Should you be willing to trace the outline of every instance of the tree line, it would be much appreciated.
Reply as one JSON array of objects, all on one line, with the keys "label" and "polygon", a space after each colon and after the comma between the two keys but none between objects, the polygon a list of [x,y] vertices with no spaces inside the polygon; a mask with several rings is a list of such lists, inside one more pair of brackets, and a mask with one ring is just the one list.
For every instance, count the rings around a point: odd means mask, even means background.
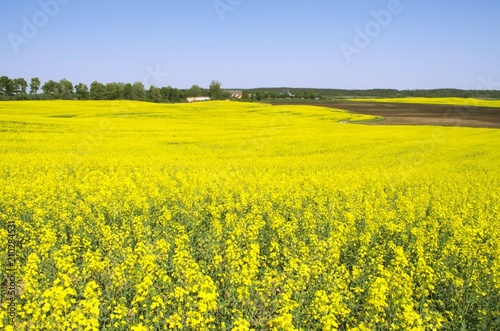
[{"label": "tree line", "polygon": [[[23,78],[16,78],[12,79],[6,76],[0,76],[0,100],[70,99],[87,100],[134,100],[156,102],[185,102],[188,97],[208,96],[213,100],[220,100],[232,98],[229,92],[222,90],[220,82],[213,80],[208,90],[194,84],[190,89],[179,89],[169,86],[160,88],[153,85],[147,90],[142,82],[128,83],[102,83],[95,81],[88,86],[82,83],[74,84],[64,78],[58,81],[49,80],[43,84],[38,77],[33,77],[29,83]],[[381,89],[356,90],[338,89],[290,88],[256,88],[243,91],[242,101],[262,101],[280,99],[296,99],[329,100],[345,98],[381,97],[385,98],[404,97],[454,97],[471,98],[500,99],[500,90],[429,89],[413,90]]]},{"label": "tree line", "polygon": [[244,95],[244,99],[255,99],[259,101],[263,100],[284,99],[304,99],[329,100],[343,98],[390,98],[413,97],[448,97],[471,98],[496,99],[500,99],[500,90],[465,90],[448,88],[446,89],[423,89],[409,90],[387,89],[347,90],[349,89],[326,89],[304,88],[258,88],[245,90]]},{"label": "tree line", "polygon": [[43,84],[38,77],[32,78],[29,84],[24,78],[19,78],[11,79],[6,76],[0,76],[0,100],[48,100],[52,99],[75,100],[132,100],[156,102],[185,102],[188,97],[193,97],[208,96],[215,100],[225,99],[229,97],[228,93],[221,90],[221,84],[217,81],[213,80],[208,90],[194,84],[190,89],[178,89],[170,86],[166,87],[160,87],[152,86],[147,90],[142,82],[128,83],[118,83],[114,82],[105,84],[95,81],[88,86],[82,83],[74,84],[64,78],[58,81],[50,80]]}]

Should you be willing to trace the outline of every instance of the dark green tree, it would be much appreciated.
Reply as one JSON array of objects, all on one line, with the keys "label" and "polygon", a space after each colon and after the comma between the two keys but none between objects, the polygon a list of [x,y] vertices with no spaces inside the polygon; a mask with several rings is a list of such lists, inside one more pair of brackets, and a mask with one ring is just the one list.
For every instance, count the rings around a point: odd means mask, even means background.
[{"label": "dark green tree", "polygon": [[1,78],[0,76],[0,94],[5,96],[9,96],[13,95],[14,91],[13,81],[6,76],[2,76]]},{"label": "dark green tree", "polygon": [[154,102],[161,102],[162,100],[162,96],[161,89],[157,87],[153,86],[151,86],[148,93],[149,93],[149,99]]},{"label": "dark green tree", "polygon": [[123,98],[128,100],[132,100],[132,85],[129,83],[128,83],[123,86]]},{"label": "dark green tree", "polygon": [[75,86],[75,91],[77,96],[79,100],[83,100],[87,99],[89,94],[89,90],[87,85],[82,83],[80,83]]},{"label": "dark green tree", "polygon": [[58,98],[60,89],[59,87],[59,83],[52,80],[50,80],[46,82],[45,83],[42,87],[42,91],[43,91],[45,95],[49,96],[51,98]]},{"label": "dark green tree", "polygon": [[178,102],[185,101],[183,100],[185,96],[176,88],[174,88],[170,86],[166,87],[162,87],[161,92],[163,96],[163,100],[167,101],[168,102]]},{"label": "dark green tree", "polygon": [[26,90],[28,86],[28,84],[24,78],[17,78],[12,80],[13,90],[14,93],[23,95],[26,94]]},{"label": "dark green tree", "polygon": [[105,93],[106,93],[106,89],[104,85],[101,83],[97,81],[95,81],[91,83],[90,90],[90,98],[94,100],[104,100],[106,96]]},{"label": "dark green tree", "polygon": [[74,88],[72,83],[66,79],[64,78],[59,81],[59,91],[61,98],[71,98],[73,93]]},{"label": "dark green tree", "polygon": [[188,97],[198,97],[202,96],[202,89],[201,87],[197,85],[193,85],[189,90],[188,93]]},{"label": "dark green tree", "polygon": [[111,100],[118,100],[123,98],[123,84],[112,82],[114,83],[107,83],[105,87],[106,91],[106,99]]},{"label": "dark green tree", "polygon": [[132,86],[131,91],[131,99],[136,100],[145,100],[145,88],[143,83],[139,82],[135,82]]},{"label": "dark green tree", "polygon": [[221,84],[219,81],[215,80],[213,80],[210,85],[209,93],[209,97],[213,100],[220,100],[224,98],[221,88]]},{"label": "dark green tree", "polygon": [[37,95],[41,85],[41,82],[39,78],[37,77],[35,77],[31,79],[30,88],[30,94],[34,94]]}]

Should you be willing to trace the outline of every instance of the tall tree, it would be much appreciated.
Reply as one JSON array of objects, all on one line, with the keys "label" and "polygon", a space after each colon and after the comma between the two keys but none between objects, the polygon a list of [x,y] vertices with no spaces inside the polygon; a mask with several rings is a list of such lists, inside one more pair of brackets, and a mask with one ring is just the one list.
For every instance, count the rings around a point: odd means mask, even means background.
[{"label": "tall tree", "polygon": [[161,93],[163,97],[163,101],[164,100],[168,102],[173,102],[171,101],[172,97],[172,94],[173,88],[170,86],[166,87],[162,87],[161,89]]},{"label": "tall tree", "polygon": [[96,81],[95,81],[91,83],[90,90],[90,95],[91,99],[96,100],[104,100],[105,98],[105,94],[106,90],[104,85],[103,84]]},{"label": "tall tree", "polygon": [[132,100],[132,85],[129,83],[128,83],[123,86],[123,98],[128,100]]},{"label": "tall tree", "polygon": [[111,100],[115,100],[122,99],[123,97],[123,90],[124,88],[123,84],[117,83],[108,83],[105,85],[106,93],[106,99]]},{"label": "tall tree", "polygon": [[45,82],[45,83],[42,87],[43,93],[53,98],[58,98],[59,96],[59,83],[52,80],[47,81],[49,82]]},{"label": "tall tree", "polygon": [[23,95],[26,94],[26,90],[28,86],[28,84],[24,78],[17,78],[12,80],[13,90],[14,93]]},{"label": "tall tree", "polygon": [[179,90],[170,86],[166,87],[161,88],[161,92],[163,96],[163,100],[167,101],[168,102],[181,102],[184,98],[185,100],[183,93]]},{"label": "tall tree", "polygon": [[221,90],[221,85],[219,81],[215,80],[213,80],[210,85],[210,88],[209,95],[212,100],[218,100],[223,99],[223,94]]},{"label": "tall tree", "polygon": [[191,97],[198,97],[202,96],[202,91],[201,87],[197,85],[193,85],[189,90],[188,92],[188,96]]},{"label": "tall tree", "polygon": [[66,79],[64,78],[59,81],[59,91],[61,95],[62,98],[66,98],[71,97],[71,96],[73,93],[73,84]]},{"label": "tall tree", "polygon": [[30,88],[30,94],[34,94],[37,95],[41,85],[41,82],[39,78],[37,77],[35,77],[31,79]]},{"label": "tall tree", "polygon": [[162,98],[162,94],[160,88],[159,88],[155,86],[151,86],[149,90],[149,99],[154,102],[161,102]]},{"label": "tall tree", "polygon": [[89,94],[89,91],[88,86],[82,83],[80,83],[75,86],[75,91],[78,98],[78,99],[83,100],[87,99]]},{"label": "tall tree", "polygon": [[13,81],[6,76],[2,76],[1,78],[0,76],[0,94],[4,95],[5,96],[11,96],[13,93],[14,92]]},{"label": "tall tree", "polygon": [[143,83],[141,82],[135,82],[132,86],[131,95],[132,93],[132,99],[135,100],[144,100],[145,98],[145,88]]}]

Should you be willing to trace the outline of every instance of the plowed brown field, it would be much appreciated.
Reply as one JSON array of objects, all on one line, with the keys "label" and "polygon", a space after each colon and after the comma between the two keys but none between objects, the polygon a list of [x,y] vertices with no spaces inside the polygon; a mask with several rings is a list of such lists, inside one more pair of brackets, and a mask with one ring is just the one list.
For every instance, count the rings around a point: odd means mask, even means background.
[{"label": "plowed brown field", "polygon": [[[306,102],[292,103],[343,109],[358,113],[382,116],[384,120],[376,122],[366,123],[372,125],[431,125],[452,126],[471,127],[500,128],[500,108],[458,106],[442,105],[411,104],[393,103],[377,103],[338,101],[327,102]],[[291,103],[276,102],[275,105]]]}]

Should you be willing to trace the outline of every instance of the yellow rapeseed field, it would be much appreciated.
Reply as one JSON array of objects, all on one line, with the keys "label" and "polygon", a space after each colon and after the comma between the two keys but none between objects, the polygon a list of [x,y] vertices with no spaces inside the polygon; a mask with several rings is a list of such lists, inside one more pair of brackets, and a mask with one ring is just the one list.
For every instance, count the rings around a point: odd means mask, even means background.
[{"label": "yellow rapeseed field", "polygon": [[[254,103],[220,102],[171,105],[121,101],[0,102],[0,258],[1,290],[0,329],[7,330],[455,330],[500,330],[500,130],[442,127],[367,126],[350,123],[374,118],[331,109],[305,106],[273,106]],[[7,291],[14,282],[16,291]]]},{"label": "yellow rapeseed field", "polygon": [[500,108],[500,100],[490,100],[471,98],[435,98],[413,97],[407,97],[405,98],[369,98],[349,99],[350,101],[367,102],[397,103],[423,104],[446,105],[466,106],[473,107],[489,107]]}]

